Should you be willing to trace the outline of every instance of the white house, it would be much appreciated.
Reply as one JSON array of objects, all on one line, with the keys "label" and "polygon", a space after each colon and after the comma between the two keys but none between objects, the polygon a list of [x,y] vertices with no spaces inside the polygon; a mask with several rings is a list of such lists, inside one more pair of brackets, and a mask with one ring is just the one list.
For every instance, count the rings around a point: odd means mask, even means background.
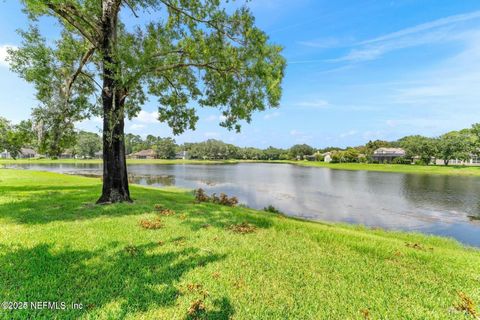
[{"label": "white house", "polygon": [[324,162],[329,163],[332,161],[331,152],[325,152],[327,153],[323,153],[322,155],[324,158]]}]

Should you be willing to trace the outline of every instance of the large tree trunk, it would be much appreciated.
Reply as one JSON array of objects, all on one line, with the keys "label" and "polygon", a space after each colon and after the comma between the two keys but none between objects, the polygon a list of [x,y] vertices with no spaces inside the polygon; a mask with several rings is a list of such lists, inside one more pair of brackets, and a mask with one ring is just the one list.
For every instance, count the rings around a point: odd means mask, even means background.
[{"label": "large tree trunk", "polygon": [[103,0],[102,3],[103,12],[102,17],[102,40],[101,44],[103,63],[103,89],[102,93],[103,115],[103,185],[102,194],[97,203],[111,203],[127,201],[131,202],[129,191],[124,139],[124,104],[125,94],[118,86],[115,79],[115,66],[114,52],[116,37],[117,20],[118,10],[118,3],[114,0]]}]

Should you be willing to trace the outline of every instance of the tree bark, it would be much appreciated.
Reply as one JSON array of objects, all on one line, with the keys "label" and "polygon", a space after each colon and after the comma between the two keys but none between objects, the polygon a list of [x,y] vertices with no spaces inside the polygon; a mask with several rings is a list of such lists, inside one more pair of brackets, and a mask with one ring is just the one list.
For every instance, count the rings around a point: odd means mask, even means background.
[{"label": "tree bark", "polygon": [[114,51],[116,39],[116,35],[118,10],[118,4],[116,0],[102,0],[102,37],[101,46],[103,65],[103,87],[102,94],[103,116],[103,183],[102,194],[97,203],[131,202],[128,183],[124,137],[124,104],[125,94],[118,86],[115,79],[115,72],[119,72],[115,67]]}]

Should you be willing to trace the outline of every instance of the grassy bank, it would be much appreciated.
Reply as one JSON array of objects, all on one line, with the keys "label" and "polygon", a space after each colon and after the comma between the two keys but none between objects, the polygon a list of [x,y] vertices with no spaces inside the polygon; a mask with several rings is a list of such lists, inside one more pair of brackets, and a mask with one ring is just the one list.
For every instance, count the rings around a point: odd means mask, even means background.
[{"label": "grassy bank", "polygon": [[[244,208],[233,208],[209,204],[194,204],[192,195],[178,190],[162,190],[131,186],[135,203],[98,206],[93,204],[100,192],[99,180],[44,172],[0,170],[0,301],[56,301],[83,304],[83,310],[19,310],[8,312],[0,309],[0,318],[19,319],[32,318],[151,319],[181,319],[192,317],[215,319],[381,319],[467,319],[467,313],[461,310],[471,298],[477,311],[480,298],[480,251],[463,247],[454,241],[436,237],[366,229],[361,227],[306,222]],[[156,204],[174,211],[164,211],[159,229],[143,229],[140,224],[154,226],[157,215],[154,208]],[[245,223],[251,233],[242,234],[238,224]]]},{"label": "grassy bank", "polygon": [[363,170],[367,171],[390,172],[404,173],[427,174],[454,175],[476,176],[480,176],[480,166],[454,166],[432,165],[428,166],[420,165],[385,164],[352,163],[330,163],[310,161],[273,161],[277,163],[288,163],[296,165],[314,167],[322,167],[341,170]]},{"label": "grassy bank", "polygon": [[[359,170],[385,172],[424,174],[452,175],[475,176],[480,176],[480,166],[432,166],[389,164],[344,163],[330,163],[310,161],[299,161],[283,160],[275,161],[233,160],[168,160],[162,159],[142,160],[128,159],[127,164],[225,164],[248,163],[269,163],[288,164],[313,167],[320,167],[341,170]],[[69,164],[102,163],[101,159],[84,160],[72,159],[60,159],[56,160],[46,159],[23,159],[13,160],[0,159],[0,165],[5,164]]]}]

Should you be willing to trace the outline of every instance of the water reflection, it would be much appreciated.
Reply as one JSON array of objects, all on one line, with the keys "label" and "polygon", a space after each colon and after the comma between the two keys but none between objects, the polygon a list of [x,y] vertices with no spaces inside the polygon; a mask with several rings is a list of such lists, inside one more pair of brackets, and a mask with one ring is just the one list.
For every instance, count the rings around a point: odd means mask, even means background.
[{"label": "water reflection", "polygon": [[133,183],[137,184],[153,186],[175,186],[175,176],[171,175],[161,175],[157,176],[151,175],[143,175],[129,174],[129,183]]},{"label": "water reflection", "polygon": [[[260,209],[271,204],[288,214],[310,219],[349,222],[392,229],[412,230],[455,237],[459,240],[469,244],[480,246],[480,179],[475,177],[403,174],[360,171],[346,171],[288,165],[270,164],[200,165],[137,165],[129,165],[129,178],[132,183],[156,186],[176,186],[184,188],[204,188],[208,193],[222,192],[239,197],[239,201],[251,207]],[[101,164],[61,164],[55,165],[29,164],[14,166],[30,169],[92,175],[101,175]]]}]

